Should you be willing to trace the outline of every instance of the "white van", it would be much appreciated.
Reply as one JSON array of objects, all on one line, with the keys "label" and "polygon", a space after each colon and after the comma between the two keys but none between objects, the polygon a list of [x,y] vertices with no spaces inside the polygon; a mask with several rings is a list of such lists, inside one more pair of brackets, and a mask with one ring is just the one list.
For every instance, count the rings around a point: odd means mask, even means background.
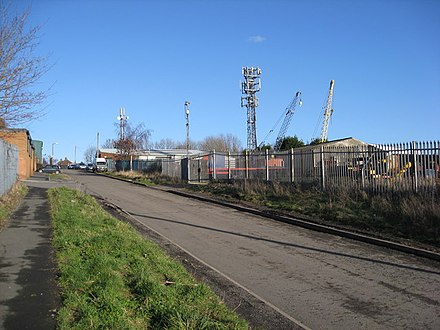
[{"label": "white van", "polygon": [[96,158],[95,161],[95,171],[98,172],[106,172],[108,170],[106,160],[105,158]]}]

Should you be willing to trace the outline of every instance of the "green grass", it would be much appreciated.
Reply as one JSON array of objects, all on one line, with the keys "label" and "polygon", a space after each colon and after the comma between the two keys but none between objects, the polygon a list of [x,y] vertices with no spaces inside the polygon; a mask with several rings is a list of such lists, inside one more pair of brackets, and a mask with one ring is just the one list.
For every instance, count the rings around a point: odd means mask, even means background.
[{"label": "green grass", "polygon": [[0,228],[3,226],[6,220],[10,215],[18,206],[23,197],[25,196],[28,190],[26,186],[20,183],[16,183],[8,193],[0,197]]},{"label": "green grass", "polygon": [[53,236],[53,243],[56,249],[60,277],[59,282],[63,303],[58,315],[58,328],[63,329],[205,329],[248,329],[247,324],[225,306],[209,287],[198,282],[187,273],[183,266],[170,258],[154,244],[145,240],[128,225],[115,219],[103,210],[92,197],[78,191],[66,188],[51,188],[49,192],[54,231]]},{"label": "green grass", "polygon": [[69,178],[69,176],[65,174],[61,173],[58,174],[52,173],[48,175],[49,179],[52,180],[54,179],[59,180],[68,180]]},{"label": "green grass", "polygon": [[156,185],[156,182],[152,179],[146,176],[139,172],[132,171],[128,171],[126,172],[107,172],[106,175],[114,177],[123,179],[130,180],[147,185],[148,186],[152,186]]}]

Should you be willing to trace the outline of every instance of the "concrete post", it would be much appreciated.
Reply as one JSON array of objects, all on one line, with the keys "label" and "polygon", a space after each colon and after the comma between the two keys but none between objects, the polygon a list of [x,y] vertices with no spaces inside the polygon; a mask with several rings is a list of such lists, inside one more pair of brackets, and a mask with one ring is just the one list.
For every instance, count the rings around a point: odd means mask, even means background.
[{"label": "concrete post", "polygon": [[269,153],[268,149],[265,149],[265,154],[266,170],[266,181],[269,181]]}]

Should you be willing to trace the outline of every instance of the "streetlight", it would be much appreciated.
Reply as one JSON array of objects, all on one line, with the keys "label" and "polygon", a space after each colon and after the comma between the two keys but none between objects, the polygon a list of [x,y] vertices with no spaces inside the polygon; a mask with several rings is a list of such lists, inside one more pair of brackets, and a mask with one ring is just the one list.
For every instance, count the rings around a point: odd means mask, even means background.
[{"label": "streetlight", "polygon": [[52,145],[52,149],[51,160],[51,164],[49,165],[53,165],[54,151],[54,147],[57,143],[58,145],[58,142],[53,142]]},{"label": "streetlight", "polygon": [[190,115],[189,107],[190,103],[189,101],[185,101],[185,105],[184,103],[185,108],[186,126],[186,144],[187,158],[189,158],[189,143],[190,145],[189,138],[189,113]]}]

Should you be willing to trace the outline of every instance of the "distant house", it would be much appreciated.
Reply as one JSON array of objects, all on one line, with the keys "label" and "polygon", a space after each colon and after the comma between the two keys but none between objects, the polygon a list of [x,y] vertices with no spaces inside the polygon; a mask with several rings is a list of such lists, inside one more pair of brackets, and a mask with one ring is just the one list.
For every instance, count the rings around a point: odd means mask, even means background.
[{"label": "distant house", "polygon": [[18,175],[20,179],[26,179],[30,177],[34,173],[37,168],[37,159],[35,154],[35,150],[30,133],[27,129],[8,129],[4,128],[0,130],[0,138],[11,144],[16,145],[19,151],[18,164]]},{"label": "distant house", "polygon": [[63,169],[67,169],[69,165],[73,164],[72,163],[71,161],[66,158],[65,159],[58,162],[57,165],[61,167]]}]

